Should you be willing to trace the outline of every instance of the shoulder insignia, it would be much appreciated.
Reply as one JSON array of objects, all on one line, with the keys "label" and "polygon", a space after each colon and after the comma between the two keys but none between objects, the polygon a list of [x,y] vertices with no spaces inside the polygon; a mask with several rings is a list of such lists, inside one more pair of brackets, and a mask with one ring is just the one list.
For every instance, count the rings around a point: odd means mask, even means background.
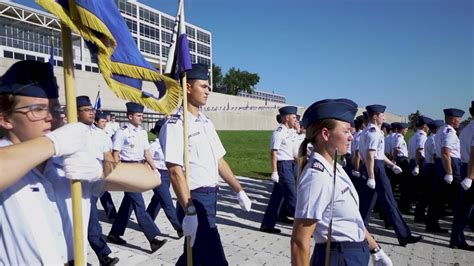
[{"label": "shoulder insignia", "polygon": [[369,130],[369,132],[376,132],[376,128],[375,127],[371,127]]},{"label": "shoulder insignia", "polygon": [[314,160],[316,161],[312,164],[311,168],[312,168],[319,171],[323,172],[324,171],[324,167],[321,162],[317,161],[319,160]]},{"label": "shoulder insignia", "polygon": [[400,135],[397,135],[398,138],[402,138],[404,136]]},{"label": "shoulder insignia", "polygon": [[282,128],[283,127],[279,127],[275,130],[278,132],[281,132]]},{"label": "shoulder insignia", "polygon": [[447,128],[446,133],[450,133],[451,131],[451,129],[449,128]]},{"label": "shoulder insignia", "polygon": [[176,124],[180,117],[180,115],[172,115],[168,118],[167,123],[172,124]]},{"label": "shoulder insignia", "polygon": [[124,126],[120,129],[124,130],[128,128],[128,126],[126,125]]}]

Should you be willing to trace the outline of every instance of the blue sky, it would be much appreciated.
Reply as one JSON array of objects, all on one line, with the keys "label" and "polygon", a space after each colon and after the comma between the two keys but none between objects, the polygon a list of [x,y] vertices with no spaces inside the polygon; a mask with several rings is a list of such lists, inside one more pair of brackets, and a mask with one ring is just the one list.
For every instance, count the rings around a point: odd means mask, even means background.
[{"label": "blue sky", "polygon": [[[324,98],[350,98],[362,106],[375,103],[386,104],[389,112],[406,115],[419,109],[421,113],[436,118],[442,118],[442,108],[453,107],[467,110],[474,97],[474,1],[470,0],[296,0],[186,0],[185,5],[186,20],[213,33],[213,62],[227,71],[231,66],[260,74],[260,82],[256,88],[285,95],[288,103],[305,106]],[[172,15],[176,14],[177,0],[140,0],[147,4]]]}]

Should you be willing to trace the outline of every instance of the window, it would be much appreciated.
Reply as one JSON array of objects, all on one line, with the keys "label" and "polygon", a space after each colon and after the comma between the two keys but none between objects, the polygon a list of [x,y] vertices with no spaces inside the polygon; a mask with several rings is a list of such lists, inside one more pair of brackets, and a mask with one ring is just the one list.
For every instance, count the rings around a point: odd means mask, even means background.
[{"label": "window", "polygon": [[130,31],[130,32],[135,33],[137,33],[137,22],[132,20],[133,19],[131,19],[124,17],[126,23]]},{"label": "window", "polygon": [[82,65],[80,64],[75,64],[75,69],[80,70],[82,70]]},{"label": "window", "polygon": [[92,67],[92,72],[99,73],[99,69],[96,67]]},{"label": "window", "polygon": [[171,30],[173,30],[174,26],[174,20],[168,18],[163,16],[161,16],[161,26],[166,29]]},{"label": "window", "polygon": [[210,44],[210,35],[201,31],[197,30],[197,40],[198,40],[204,43],[209,44]]},{"label": "window", "polygon": [[13,52],[8,51],[4,51],[4,57],[7,58],[13,58]]},{"label": "window", "polygon": [[195,29],[189,26],[186,26],[186,33],[189,37],[194,39],[196,38]]},{"label": "window", "polygon": [[140,51],[151,54],[156,55],[160,55],[160,53],[159,44],[148,41],[141,39],[140,40]]},{"label": "window", "polygon": [[198,62],[196,63],[204,64],[208,66],[210,66],[210,61],[209,59],[198,56]]},{"label": "window", "polygon": [[118,0],[117,4],[119,9],[121,12],[131,16],[136,17],[137,9],[136,5],[128,2],[127,0]]},{"label": "window", "polygon": [[85,71],[91,72],[92,70],[92,68],[91,67],[86,65],[85,67]]},{"label": "window", "polygon": [[153,12],[142,8],[141,7],[139,13],[140,11],[139,17],[140,15],[140,20],[148,22],[153,24],[159,26],[159,14]]},{"label": "window", "polygon": [[194,41],[189,40],[188,42],[189,46],[189,50],[193,52],[196,52],[195,43]]},{"label": "window", "polygon": [[167,58],[169,53],[169,47],[167,46],[162,45],[161,48],[162,46],[162,54],[163,56],[161,57],[166,58]]},{"label": "window", "polygon": [[168,32],[164,31],[161,31],[162,42],[167,44],[171,44],[172,40],[172,34]]},{"label": "window", "polygon": [[198,54],[204,55],[209,57],[210,55],[210,47],[208,46],[203,45],[199,43],[197,43],[197,50]]},{"label": "window", "polygon": [[28,55],[26,55],[26,60],[36,60],[36,57],[31,55],[26,54]]},{"label": "window", "polygon": [[21,53],[14,53],[14,59],[21,60],[25,60],[25,55]]},{"label": "window", "polygon": [[155,28],[144,24],[140,24],[140,35],[143,36],[147,37],[152,39],[159,40],[160,38],[159,30]]}]

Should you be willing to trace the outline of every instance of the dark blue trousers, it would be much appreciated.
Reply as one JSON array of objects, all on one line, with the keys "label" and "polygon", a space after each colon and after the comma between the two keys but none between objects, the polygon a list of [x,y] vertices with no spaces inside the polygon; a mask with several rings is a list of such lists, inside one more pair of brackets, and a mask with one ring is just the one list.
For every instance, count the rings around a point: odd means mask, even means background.
[{"label": "dark blue trousers", "polygon": [[[462,187],[460,183],[463,178],[467,176],[467,163],[461,163],[459,159],[455,158],[456,159],[452,159],[452,164],[454,163],[460,165],[460,174],[459,179],[455,177],[453,183],[455,191],[454,195],[453,214],[453,218],[452,231],[450,241],[450,245],[459,245],[466,244],[466,241],[464,233],[464,229],[468,222],[471,211],[473,204],[473,189],[472,187],[466,191]],[[454,166],[452,166],[453,170],[453,177],[454,175]]]},{"label": "dark blue trousers", "polygon": [[170,178],[168,170],[159,170],[161,177],[161,184],[157,187],[153,189],[154,194],[146,210],[149,215],[150,215],[154,221],[162,207],[168,219],[172,225],[175,230],[181,231],[181,224],[178,220],[177,216],[176,209],[173,203],[170,191]]},{"label": "dark blue trousers", "polygon": [[[219,233],[216,224],[216,216],[217,192],[199,192],[191,191],[191,197],[197,212],[198,220],[198,226],[196,235],[196,239],[192,248],[193,260],[193,265],[228,265],[222,245]],[[186,245],[186,237],[184,240],[184,251],[177,261],[176,265],[187,265]],[[182,207],[178,204],[177,210],[179,222],[182,222],[185,215]]]},{"label": "dark blue trousers", "polygon": [[395,178],[399,180],[400,188],[400,192],[399,209],[402,209],[404,211],[409,211],[411,208],[411,204],[413,200],[414,182],[409,165],[407,157],[396,157],[396,164],[401,168],[403,172],[399,174],[395,175]]},{"label": "dark blue trousers", "polygon": [[[353,266],[367,266],[369,263],[369,249],[366,240],[362,242],[345,242],[331,243],[331,249],[330,266],[344,266],[348,265]],[[315,266],[324,266],[326,257],[326,243],[322,244],[315,244],[313,255],[312,254],[310,265]]]},{"label": "dark blue trousers", "polygon": [[[439,221],[441,217],[444,206],[443,206],[446,202],[450,202],[451,200],[450,192],[451,188],[444,180],[444,177],[446,173],[444,168],[442,162],[441,158],[436,158],[434,166],[434,171],[435,175],[433,180],[432,187],[431,191],[433,196],[432,196],[428,206],[427,216],[426,223],[427,227],[439,227]],[[456,175],[454,175],[456,169],[456,165],[452,164],[453,175],[456,180]],[[461,173],[457,172],[458,180]],[[460,171],[459,167],[456,171]]]},{"label": "dark blue trousers", "polygon": [[[426,216],[425,214],[430,198],[434,172],[434,164],[427,164],[423,159],[419,167],[420,171],[418,175],[413,177],[416,182],[416,188],[417,194],[415,194],[416,199],[417,203],[416,202],[415,216],[414,216],[416,220],[424,220]],[[410,160],[410,164],[413,168],[416,164],[414,160]]]},{"label": "dark blue trousers", "polygon": [[121,204],[116,218],[112,226],[111,230],[109,234],[118,236],[122,236],[124,233],[130,217],[132,210],[134,211],[137,219],[138,224],[141,229],[149,241],[155,238],[160,232],[157,226],[154,221],[151,217],[145,210],[145,206],[143,197],[141,193],[129,192],[124,192],[124,196]]},{"label": "dark blue trousers", "polygon": [[394,198],[390,182],[386,174],[384,162],[383,160],[375,160],[374,171],[376,184],[375,189],[370,189],[367,185],[363,197],[360,197],[361,203],[361,215],[366,225],[369,223],[373,208],[378,199],[385,216],[393,227],[398,239],[405,238],[411,235],[411,232],[408,226],[404,220],[398,208],[395,198]]},{"label": "dark blue trousers", "polygon": [[88,241],[91,247],[94,251],[99,259],[100,260],[105,257],[109,255],[111,252],[110,248],[109,248],[105,239],[102,235],[102,229],[99,223],[98,215],[97,210],[97,197],[91,196],[91,203],[90,216],[88,226]]},{"label": "dark blue trousers", "polygon": [[269,200],[268,205],[263,218],[262,226],[266,228],[274,228],[277,222],[278,216],[278,211],[283,199],[285,200],[289,213],[293,216],[295,212],[296,200],[296,175],[297,167],[295,162],[293,160],[289,161],[277,161],[277,169],[279,176],[279,183],[274,183],[273,190]]},{"label": "dark blue trousers", "polygon": [[117,213],[111,195],[108,191],[105,191],[101,197],[100,196],[100,201],[106,214],[109,219],[113,219],[115,218]]}]

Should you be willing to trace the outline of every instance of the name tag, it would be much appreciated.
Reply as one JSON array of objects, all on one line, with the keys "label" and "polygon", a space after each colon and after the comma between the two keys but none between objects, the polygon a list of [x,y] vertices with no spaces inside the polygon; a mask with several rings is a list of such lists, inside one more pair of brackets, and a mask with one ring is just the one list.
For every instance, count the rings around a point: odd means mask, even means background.
[{"label": "name tag", "polygon": [[349,187],[347,187],[341,191],[341,194],[343,194],[347,192],[348,190],[349,192]]},{"label": "name tag", "polygon": [[196,132],[190,135],[188,135],[188,139],[189,138],[196,136],[200,134],[199,130],[198,132]]}]

